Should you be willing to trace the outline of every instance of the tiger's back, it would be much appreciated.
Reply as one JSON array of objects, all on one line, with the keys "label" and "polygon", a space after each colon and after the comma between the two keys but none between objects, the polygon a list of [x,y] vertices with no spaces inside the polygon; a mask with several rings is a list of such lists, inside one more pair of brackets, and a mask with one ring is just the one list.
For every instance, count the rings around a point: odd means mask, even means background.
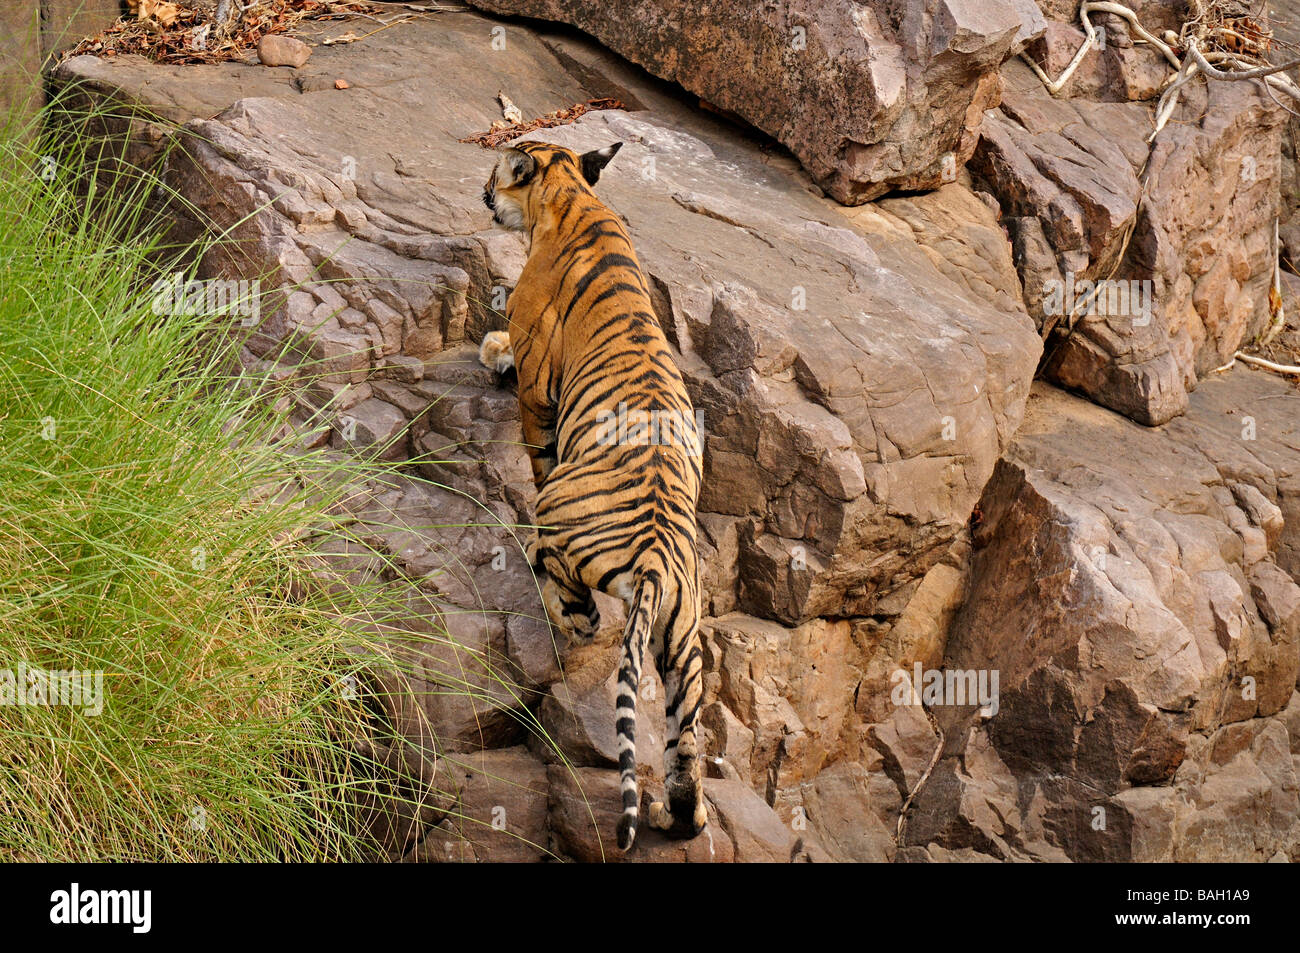
[{"label": "tiger's back", "polygon": [[[646,280],[622,222],[589,188],[616,148],[580,156],[558,146],[527,142],[503,154],[484,193],[498,223],[528,232],[529,256],[508,305],[509,342],[518,376],[521,419],[538,489],[537,518],[540,529],[533,563],[546,574],[542,595],[550,618],[564,631],[590,636],[598,624],[592,589],[622,598],[629,609],[619,673],[617,716],[624,811],[619,828],[619,847],[628,848],[635,834],[639,799],[635,775],[635,708],[644,651],[649,646],[664,681],[666,701],[665,784],[668,802],[650,806],[651,825],[678,835],[699,833],[705,822],[696,733],[702,686],[695,510],[700,488],[700,437],[685,385],[654,312]],[[484,340],[485,364],[490,343],[501,354],[504,342]]]}]

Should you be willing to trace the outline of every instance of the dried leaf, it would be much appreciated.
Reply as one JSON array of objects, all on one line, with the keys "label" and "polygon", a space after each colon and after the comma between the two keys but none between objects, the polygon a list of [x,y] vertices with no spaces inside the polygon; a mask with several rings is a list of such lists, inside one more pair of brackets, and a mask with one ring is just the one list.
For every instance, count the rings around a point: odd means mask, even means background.
[{"label": "dried leaf", "polygon": [[169,26],[178,20],[180,12],[178,5],[168,0],[138,0],[136,12],[139,20],[151,19],[163,27]]},{"label": "dried leaf", "polygon": [[263,0],[245,10],[234,33],[218,36],[209,10],[191,8],[169,0],[127,0],[131,18],[124,17],[102,33],[84,39],[74,48],[63,53],[61,58],[90,53],[105,57],[121,54],[140,54],[156,62],[179,64],[215,63],[246,58],[264,35],[285,33],[305,19],[340,20],[359,14],[371,15],[384,12],[384,8],[360,1],[323,3],[318,0]]}]

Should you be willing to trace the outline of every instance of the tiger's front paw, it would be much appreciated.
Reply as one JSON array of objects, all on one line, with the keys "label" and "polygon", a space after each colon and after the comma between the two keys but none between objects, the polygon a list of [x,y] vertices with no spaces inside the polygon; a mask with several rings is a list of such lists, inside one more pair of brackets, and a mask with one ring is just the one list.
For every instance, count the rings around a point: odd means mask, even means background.
[{"label": "tiger's front paw", "polygon": [[515,367],[513,351],[507,331],[493,331],[486,334],[482,340],[479,352],[480,363],[499,374],[504,376]]}]

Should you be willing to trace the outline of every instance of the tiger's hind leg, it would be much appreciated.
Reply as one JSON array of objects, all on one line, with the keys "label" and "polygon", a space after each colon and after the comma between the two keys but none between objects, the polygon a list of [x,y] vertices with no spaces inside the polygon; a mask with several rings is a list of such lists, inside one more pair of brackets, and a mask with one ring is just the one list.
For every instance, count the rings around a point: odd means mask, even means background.
[{"label": "tiger's hind leg", "polygon": [[698,636],[698,607],[692,604],[694,596],[689,594],[686,603],[679,606],[666,635],[660,669],[664,682],[666,702],[665,721],[666,739],[664,757],[666,803],[651,803],[649,819],[652,826],[674,837],[693,837],[702,831],[708,819],[702,789],[702,777],[697,732],[702,696],[703,659]]},{"label": "tiger's hind leg", "polygon": [[561,557],[553,551],[534,543],[529,548],[528,556],[540,578],[543,604],[552,623],[568,637],[576,637],[583,641],[591,641],[599,627],[600,617],[591,589],[571,575]]}]

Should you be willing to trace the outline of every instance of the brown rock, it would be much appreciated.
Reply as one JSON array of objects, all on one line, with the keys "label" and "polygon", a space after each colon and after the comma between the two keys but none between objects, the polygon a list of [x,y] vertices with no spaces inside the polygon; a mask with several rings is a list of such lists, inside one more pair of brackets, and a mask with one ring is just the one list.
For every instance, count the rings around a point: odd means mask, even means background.
[{"label": "brown rock", "polygon": [[[1276,562],[1255,520],[1276,526],[1269,495],[1294,480],[1297,396],[1264,375],[1237,371],[1202,384],[1187,416],[1153,432],[1043,386],[1037,389],[1016,443],[987,489],[974,539],[970,594],[949,632],[944,668],[998,668],[1002,705],[986,727],[993,750],[1024,788],[1018,800],[1030,805],[1014,837],[984,821],[970,785],[980,786],[969,746],[964,747],[964,769],[945,760],[919,796],[906,842],[1043,856],[1040,843],[1078,860],[1234,857],[1265,859],[1292,843],[1292,767],[1285,727],[1268,718],[1291,700],[1300,660],[1294,628],[1300,590]],[[967,728],[961,712],[938,711],[951,744]],[[1174,785],[1183,794],[1172,798],[1130,793],[1135,785]],[[1275,799],[1281,812],[1276,826],[1263,821]],[[1195,733],[1209,731],[1216,741],[1206,750]],[[1257,546],[1244,543],[1242,533],[1258,532]],[[1239,417],[1258,417],[1244,433]]]},{"label": "brown rock", "polygon": [[706,797],[717,812],[718,823],[734,843],[734,860],[740,863],[787,863],[795,860],[804,849],[804,838],[797,836],[752,789],[740,781],[730,780],[706,779],[704,783]]},{"label": "brown rock", "polygon": [[384,459],[401,459],[408,455],[407,445],[404,438],[408,419],[397,407],[376,398],[369,398],[350,408],[340,416],[335,435],[335,446],[356,452],[373,453]]},{"label": "brown rock", "polygon": [[431,829],[406,860],[442,862],[527,862],[553,858],[547,828],[547,776],[545,766],[523,747],[514,747],[454,756],[441,762],[443,771],[450,774],[459,796],[448,817]]},{"label": "brown rock", "polygon": [[558,848],[573,859],[584,862],[615,862],[625,860],[650,863],[726,863],[734,860],[733,844],[719,822],[717,813],[710,803],[708,825],[699,836],[683,840],[669,840],[646,823],[649,794],[643,790],[641,818],[635,843],[626,856],[617,849],[616,829],[621,810],[618,770],[552,765],[548,768],[550,799],[550,823]]},{"label": "brown rock", "polygon": [[[1187,91],[1178,112],[1147,152],[1153,124],[1147,106],[1053,99],[1023,64],[1009,63],[1002,69],[1007,88],[1000,109],[987,118],[969,168],[999,200],[1004,212],[1019,219],[1037,218],[1055,256],[1058,275],[1032,244],[1035,232],[1016,228],[1028,243],[1017,255],[1029,312],[1059,331],[1047,344],[1047,372],[1058,382],[1150,426],[1167,421],[1186,410],[1188,393],[1207,372],[1226,363],[1242,342],[1260,331],[1269,319],[1268,290],[1272,275],[1273,228],[1278,206],[1278,136],[1282,115],[1268,98],[1245,83],[1214,83]],[[1087,298],[1097,280],[1109,282],[1088,308]],[[1064,334],[1073,311],[1076,326]],[[1140,193],[1143,213],[1136,215]]]},{"label": "brown rock", "polygon": [[264,65],[272,67],[283,66],[298,68],[304,65],[312,53],[311,47],[300,39],[279,34],[270,34],[262,37],[258,44],[257,50],[259,61]]},{"label": "brown rock", "polygon": [[786,5],[759,7],[740,2],[715,4],[703,11],[679,0],[611,4],[585,0],[474,0],[474,5],[493,12],[556,20],[575,25],[655,74],[687,88],[721,109],[738,115],[786,144],[818,183],[839,201],[856,206],[893,189],[933,188],[950,179],[971,154],[982,112],[998,102],[997,66],[1043,25],[1033,4],[1003,0],[943,0],[931,8],[900,13],[885,2],[834,2],[807,9]]},{"label": "brown rock", "polygon": [[868,767],[847,760],[830,767],[799,787],[797,795],[783,811],[795,833],[801,836],[811,832],[832,858],[839,861],[870,862],[887,862],[893,859],[896,849],[893,822],[901,802],[892,783],[878,784],[876,780],[884,776],[875,774],[879,762]]}]

